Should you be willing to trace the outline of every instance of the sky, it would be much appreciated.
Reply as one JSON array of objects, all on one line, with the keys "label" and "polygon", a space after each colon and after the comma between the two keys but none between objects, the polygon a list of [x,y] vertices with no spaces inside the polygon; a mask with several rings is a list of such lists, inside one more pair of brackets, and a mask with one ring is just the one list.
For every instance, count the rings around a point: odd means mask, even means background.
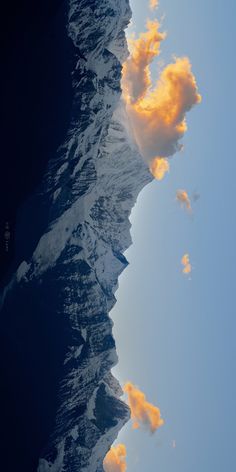
[{"label": "sky", "polygon": [[[151,67],[153,77],[157,79],[160,68],[173,60],[173,55],[189,57],[202,100],[187,116],[188,129],[182,140],[185,148],[170,159],[170,172],[160,181],[155,180],[141,192],[131,216],[133,245],[124,253],[130,264],[120,277],[116,304],[111,313],[119,361],[113,372],[123,385],[129,380],[144,392],[148,400],[160,409],[164,424],[152,435],[142,428],[133,431],[131,421],[121,430],[117,443],[125,443],[127,454],[127,471],[198,472],[236,470],[236,460],[234,450],[236,411],[235,405],[236,389],[234,362],[236,355],[235,330],[235,243],[236,229],[234,205],[236,164],[234,155],[235,117],[235,29],[236,3],[232,0],[225,2],[209,0],[160,0],[158,9],[151,14],[146,0],[132,0],[133,19],[130,33],[145,31],[145,19],[162,18],[161,31],[167,31],[167,38],[161,44],[161,54]],[[177,189],[186,189],[190,198],[197,193],[201,197],[192,203],[192,212],[185,211],[176,200]],[[184,254],[189,254],[192,270],[190,275],[183,275],[181,261]]]}]

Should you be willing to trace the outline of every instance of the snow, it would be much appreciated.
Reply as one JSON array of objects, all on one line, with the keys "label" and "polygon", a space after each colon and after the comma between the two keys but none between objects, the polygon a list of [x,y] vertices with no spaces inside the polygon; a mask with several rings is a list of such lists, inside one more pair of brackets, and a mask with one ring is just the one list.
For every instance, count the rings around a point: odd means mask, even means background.
[{"label": "snow", "polygon": [[94,413],[96,402],[97,392],[99,388],[100,384],[99,384],[97,388],[96,387],[92,395],[93,396],[91,396],[87,406],[87,416],[89,420],[96,419],[95,412]]},{"label": "snow", "polygon": [[84,339],[85,342],[87,339],[87,329],[86,328],[82,328],[81,330],[81,334]]},{"label": "snow", "polygon": [[[109,427],[104,434],[96,423],[95,401],[98,389],[102,382],[106,387],[106,392],[121,409],[119,397],[121,393],[119,384],[109,373],[118,360],[112,337],[112,324],[108,313],[116,301],[114,294],[118,286],[118,278],[127,265],[124,253],[131,243],[129,216],[140,191],[152,178],[133,140],[132,131],[120,93],[121,64],[128,54],[124,31],[129,22],[131,14],[128,0],[107,0],[95,1],[69,0],[68,34],[83,57],[76,63],[77,75],[72,74],[74,93],[74,113],[65,142],[60,147],[60,157],[51,163],[45,179],[45,187],[51,203],[50,211],[51,219],[46,230],[39,239],[32,255],[27,261],[22,261],[9,287],[18,282],[26,284],[31,281],[37,283],[49,273],[59,278],[63,286],[61,311],[59,315],[67,318],[72,334],[65,358],[58,400],[59,404],[53,433],[48,445],[48,450],[58,450],[55,460],[51,464],[45,452],[39,461],[38,472],[66,472],[66,460],[70,457],[70,472],[96,472],[101,469],[103,458],[129,416],[127,407],[123,405],[123,416],[117,417],[114,406],[115,427]],[[70,448],[65,447],[67,438],[71,444]]]},{"label": "snow", "polygon": [[40,459],[39,461],[39,465],[37,471],[38,472],[65,472],[65,470],[63,464],[64,457],[65,441],[60,442],[60,447],[58,447],[58,454],[54,463],[48,462],[48,461],[44,459]]}]

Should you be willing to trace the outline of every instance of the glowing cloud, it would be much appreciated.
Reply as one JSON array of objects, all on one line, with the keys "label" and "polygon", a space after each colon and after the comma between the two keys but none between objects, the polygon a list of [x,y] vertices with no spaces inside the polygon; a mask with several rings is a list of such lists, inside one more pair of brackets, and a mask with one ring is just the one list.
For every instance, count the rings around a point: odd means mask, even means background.
[{"label": "glowing cloud", "polygon": [[158,6],[158,0],[150,0],[149,4],[149,8],[152,10],[156,9]]},{"label": "glowing cloud", "polygon": [[124,387],[124,392],[126,392],[128,396],[128,404],[131,410],[131,417],[133,420],[133,428],[136,429],[140,427],[140,425],[147,427],[149,431],[153,433],[160,427],[164,424],[164,420],[161,418],[161,414],[159,408],[153,405],[147,401],[144,393],[142,392],[130,382],[127,382]]},{"label": "glowing cloud", "polygon": [[193,106],[201,102],[201,97],[198,90],[195,78],[192,72],[190,60],[186,57],[177,58],[163,69],[156,84],[152,83],[150,68],[152,62],[160,53],[160,43],[167,35],[159,32],[159,21],[147,21],[147,31],[140,34],[137,39],[131,39],[129,43],[131,54],[123,66],[123,72],[122,83],[123,95],[135,138],[142,154],[154,176],[159,175],[152,171],[156,166],[152,160],[169,157],[182,149],[180,141],[187,129],[186,118],[186,113],[190,111]]},{"label": "glowing cloud", "polygon": [[124,444],[119,444],[111,447],[105,458],[103,463],[103,467],[105,472],[126,472],[127,468],[126,463],[126,448]]},{"label": "glowing cloud", "polygon": [[186,254],[182,257],[181,262],[181,264],[185,267],[182,270],[183,273],[186,274],[190,274],[192,270],[192,267],[190,263],[189,255],[187,254]]},{"label": "glowing cloud", "polygon": [[180,204],[181,206],[186,208],[189,211],[191,211],[191,204],[190,199],[186,190],[179,189],[176,193],[176,199]]},{"label": "glowing cloud", "polygon": [[186,112],[190,110],[195,104],[200,102],[201,98],[197,91],[196,81],[191,71],[191,65],[188,58],[177,58],[174,63],[167,66],[162,72],[159,80],[155,88],[147,93],[146,96],[135,103],[127,105],[127,110],[130,117],[137,143],[144,157],[150,162],[157,157],[169,157],[181,149],[179,141],[183,136],[187,128],[185,117]]},{"label": "glowing cloud", "polygon": [[131,54],[123,66],[122,81],[122,86],[123,94],[127,103],[135,103],[143,98],[149,88],[152,84],[149,66],[155,57],[159,55],[160,51],[160,43],[166,37],[165,33],[161,33],[158,31],[159,27],[159,23],[156,19],[155,21],[147,21],[147,31],[140,34],[137,39],[130,39],[128,41]]},{"label": "glowing cloud", "polygon": [[168,160],[164,158],[158,158],[158,157],[153,159],[150,165],[150,170],[154,177],[158,180],[162,180],[167,172],[169,172],[170,165],[169,164]]}]

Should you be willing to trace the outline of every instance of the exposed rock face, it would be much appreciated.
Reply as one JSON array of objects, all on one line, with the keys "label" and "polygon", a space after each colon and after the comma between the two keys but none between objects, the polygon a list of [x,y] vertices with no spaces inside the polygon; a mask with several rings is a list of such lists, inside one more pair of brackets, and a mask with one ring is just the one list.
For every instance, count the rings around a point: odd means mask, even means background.
[{"label": "exposed rock face", "polygon": [[[47,442],[43,442],[37,472],[98,472],[103,470],[102,463],[105,455],[122,427],[129,418],[129,408],[119,398],[123,392],[111,373],[111,368],[118,362],[109,314],[116,300],[114,294],[118,286],[118,277],[127,265],[127,261],[123,254],[131,243],[129,215],[139,192],[152,178],[132,139],[120,89],[121,64],[127,55],[127,48],[124,31],[129,22],[131,14],[128,0],[69,0],[68,33],[74,45],[75,66],[72,74],[74,97],[71,125],[65,141],[59,149],[57,157],[51,162],[40,192],[40,198],[48,209],[47,219],[36,242],[31,256],[20,264],[3,296],[3,311],[8,309],[12,297],[21,300],[20,293],[44,299],[45,306],[53,297],[53,305],[48,310],[47,317],[53,312],[55,320],[63,320],[65,333],[57,393],[57,408],[55,421]],[[56,321],[53,336],[63,336],[63,331],[58,334]],[[27,210],[30,216],[33,208]],[[38,310],[46,310],[43,305]]]}]

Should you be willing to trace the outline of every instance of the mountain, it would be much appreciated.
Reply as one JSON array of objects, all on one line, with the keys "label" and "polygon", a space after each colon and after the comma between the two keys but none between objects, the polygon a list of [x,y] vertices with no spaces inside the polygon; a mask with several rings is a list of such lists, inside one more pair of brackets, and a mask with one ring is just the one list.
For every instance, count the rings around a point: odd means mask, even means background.
[{"label": "mountain", "polygon": [[[19,213],[16,239],[17,257],[14,271],[2,293],[1,308],[3,321],[2,336],[8,371],[13,374],[9,381],[10,398],[5,398],[13,408],[7,421],[17,423],[15,431],[11,433],[11,427],[4,444],[11,451],[17,441],[18,471],[57,472],[98,472],[103,470],[103,459],[122,426],[128,421],[130,414],[128,406],[120,399],[123,391],[111,372],[112,367],[118,362],[109,314],[116,301],[115,292],[118,287],[118,277],[128,264],[123,252],[131,245],[129,216],[141,189],[153,179],[137,149],[121,95],[121,65],[128,54],[125,31],[131,17],[128,0],[69,0],[68,5],[67,29],[73,53],[72,72],[73,99],[70,124],[66,137],[49,163],[41,185],[24,205]],[[14,471],[14,459],[8,456],[5,470]]]}]

